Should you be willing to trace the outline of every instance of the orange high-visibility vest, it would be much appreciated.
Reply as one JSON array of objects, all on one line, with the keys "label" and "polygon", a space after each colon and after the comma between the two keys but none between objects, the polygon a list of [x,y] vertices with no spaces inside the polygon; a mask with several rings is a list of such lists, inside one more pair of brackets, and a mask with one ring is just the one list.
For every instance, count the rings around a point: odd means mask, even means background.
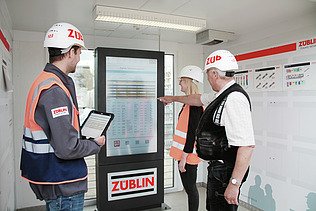
[{"label": "orange high-visibility vest", "polygon": [[[170,149],[170,156],[176,160],[181,160],[181,158],[186,141],[189,119],[190,110],[190,106],[189,105],[185,105],[182,110],[181,114],[180,114],[173,139],[172,145]],[[186,163],[193,165],[197,165],[200,161],[200,160],[195,151],[195,146],[193,152],[194,153],[189,153],[187,157]]]},{"label": "orange high-visibility vest", "polygon": [[79,134],[79,126],[78,115],[79,113],[77,109],[74,105],[71,95],[68,89],[64,86],[62,82],[55,74],[43,71],[42,72],[38,77],[37,77],[32,85],[31,89],[30,89],[26,104],[25,116],[24,123],[25,128],[32,128],[33,131],[42,131],[42,128],[34,121],[36,107],[40,96],[41,91],[45,90],[49,88],[55,84],[62,88],[70,99],[73,105],[72,120],[73,125],[78,132]]},{"label": "orange high-visibility vest", "polygon": [[55,74],[43,71],[42,71],[33,83],[29,92],[26,104],[24,127],[24,132],[22,142],[21,169],[23,178],[34,184],[61,184],[75,182],[87,179],[87,168],[84,159],[64,160],[60,159],[54,154],[54,150],[42,128],[35,122],[35,113],[41,92],[48,89],[54,85],[57,85],[65,92],[72,104],[72,125],[78,132],[78,139],[80,136],[79,129],[78,110],[75,105],[69,91]]}]

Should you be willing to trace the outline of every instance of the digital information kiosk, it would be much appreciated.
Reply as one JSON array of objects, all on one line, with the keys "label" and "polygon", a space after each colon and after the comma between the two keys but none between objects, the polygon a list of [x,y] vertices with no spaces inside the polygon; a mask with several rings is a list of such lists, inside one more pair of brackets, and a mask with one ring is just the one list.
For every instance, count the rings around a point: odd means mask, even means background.
[{"label": "digital information kiosk", "polygon": [[97,69],[96,86],[96,110],[113,113],[115,116],[107,132],[106,139],[106,143],[97,157],[97,206],[99,211],[112,210],[110,211],[131,210],[139,210],[157,207],[161,207],[163,202],[164,182],[163,170],[164,130],[164,108],[163,104],[158,102],[157,97],[164,95],[164,53],[160,52],[122,49],[104,48],[96,48],[96,65]]}]

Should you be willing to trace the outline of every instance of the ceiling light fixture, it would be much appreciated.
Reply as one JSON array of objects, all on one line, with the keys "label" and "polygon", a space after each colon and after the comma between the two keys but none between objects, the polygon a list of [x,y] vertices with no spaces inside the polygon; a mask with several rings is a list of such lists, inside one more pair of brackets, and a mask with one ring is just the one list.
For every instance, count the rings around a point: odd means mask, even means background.
[{"label": "ceiling light fixture", "polygon": [[195,32],[200,30],[206,27],[206,20],[194,18],[179,16],[160,13],[150,12],[144,11],[119,8],[96,5],[94,9],[94,19],[97,21],[102,21],[120,23],[142,25],[156,27],[170,29],[189,31]]}]

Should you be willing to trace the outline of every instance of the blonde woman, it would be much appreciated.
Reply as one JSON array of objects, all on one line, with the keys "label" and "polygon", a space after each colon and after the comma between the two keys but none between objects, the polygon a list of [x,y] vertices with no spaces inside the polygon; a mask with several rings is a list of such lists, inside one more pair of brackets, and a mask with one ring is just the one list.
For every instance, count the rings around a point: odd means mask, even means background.
[{"label": "blonde woman", "polygon": [[[198,191],[196,186],[197,172],[197,167],[200,160],[197,155],[195,151],[195,132],[200,118],[203,112],[203,106],[192,106],[184,104],[180,112],[172,146],[170,150],[170,156],[177,160],[181,179],[185,190],[188,196],[188,203],[189,211],[197,211],[199,206],[199,196]],[[182,92],[186,95],[199,94],[198,83],[203,83],[203,72],[199,67],[190,65],[185,67],[181,70],[180,76],[180,80],[179,84]]]}]

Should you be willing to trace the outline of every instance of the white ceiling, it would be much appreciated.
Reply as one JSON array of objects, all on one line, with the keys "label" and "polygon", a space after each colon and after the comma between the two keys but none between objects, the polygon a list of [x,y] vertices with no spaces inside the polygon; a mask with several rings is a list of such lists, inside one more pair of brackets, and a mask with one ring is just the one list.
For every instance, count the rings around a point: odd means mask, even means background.
[{"label": "white ceiling", "polygon": [[94,22],[92,16],[93,9],[96,4],[110,6],[164,13],[169,14],[200,18],[207,20],[207,28],[228,31],[241,35],[254,31],[265,28],[273,24],[277,24],[296,19],[307,14],[316,13],[316,3],[311,0],[5,0],[12,20],[14,30],[35,31],[46,32],[49,27],[57,22],[69,22],[75,25],[84,34],[97,35],[110,37],[140,39],[157,40],[159,35],[161,40],[170,41],[174,41],[182,43],[195,43],[195,34],[190,32],[173,31],[147,27],[122,24],[106,23]]}]

